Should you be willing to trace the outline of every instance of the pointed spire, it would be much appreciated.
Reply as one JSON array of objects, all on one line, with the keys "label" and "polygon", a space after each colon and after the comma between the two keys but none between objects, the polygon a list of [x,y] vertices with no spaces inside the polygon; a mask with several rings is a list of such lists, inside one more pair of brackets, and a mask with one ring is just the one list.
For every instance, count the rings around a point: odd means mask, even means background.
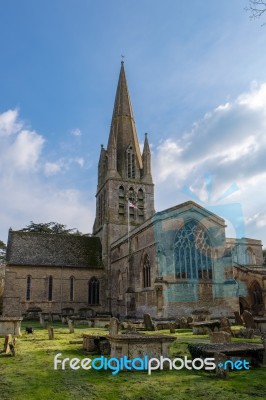
[{"label": "pointed spire", "polygon": [[106,159],[106,151],[104,148],[103,144],[101,144],[101,150],[98,165],[98,189],[104,182],[104,181],[106,173],[106,167],[105,163]]},{"label": "pointed spire", "polygon": [[115,117],[122,116],[129,116],[134,120],[132,108],[130,100],[125,71],[124,65],[124,61],[121,61],[121,66],[118,83],[116,94],[115,103],[113,113],[113,120]]},{"label": "pointed spire", "polygon": [[[125,72],[124,61],[122,61],[117,88],[113,112],[110,132],[108,146],[107,150],[109,151],[110,146],[115,138],[117,157],[117,170],[122,177],[126,178],[126,171],[125,167],[126,163],[126,151],[131,145],[136,156],[136,172],[140,177],[140,171],[143,167],[139,144],[137,136],[133,112],[128,89]],[[114,134],[114,139],[112,137]]]},{"label": "pointed spire", "polygon": [[143,151],[142,155],[143,165],[143,176],[142,180],[149,181],[150,183],[152,182],[151,169],[151,154],[148,139],[148,135],[149,134],[145,133],[145,137]]},{"label": "pointed spire", "polygon": [[114,132],[113,131],[110,133],[109,140],[107,149],[108,157],[108,169],[107,176],[108,178],[113,177],[117,177],[119,176],[117,172],[117,151],[116,140]]},{"label": "pointed spire", "polygon": [[145,138],[144,142],[143,155],[146,154],[150,154],[150,149],[148,139],[148,133],[145,133]]}]

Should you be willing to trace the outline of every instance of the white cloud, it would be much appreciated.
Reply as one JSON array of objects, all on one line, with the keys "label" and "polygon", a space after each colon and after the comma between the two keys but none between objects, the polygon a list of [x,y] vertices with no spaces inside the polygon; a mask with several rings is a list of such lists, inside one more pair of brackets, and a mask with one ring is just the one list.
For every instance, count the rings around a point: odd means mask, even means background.
[{"label": "white cloud", "polygon": [[[83,232],[89,232],[94,218],[94,204],[88,204],[88,194],[83,194],[78,190],[69,186],[59,188],[53,181],[52,176],[60,172],[65,172],[75,166],[84,167],[84,159],[80,157],[64,157],[54,162],[45,159],[44,148],[45,138],[35,131],[26,128],[24,123],[19,120],[19,114],[17,110],[10,110],[0,114],[0,219],[0,238],[6,242],[9,227],[20,229],[25,226],[32,220],[38,222],[57,221],[70,227],[77,228]],[[43,172],[49,179],[44,178]]]},{"label": "white cloud", "polygon": [[82,134],[80,129],[78,128],[76,128],[72,130],[71,133],[73,136],[80,137]]},{"label": "white cloud", "polygon": [[251,88],[251,92],[243,94],[237,99],[237,103],[240,105],[245,105],[251,109],[256,110],[261,109],[262,112],[265,116],[266,112],[265,108],[266,100],[266,83],[265,83],[258,87],[258,85],[253,82],[253,84]]},{"label": "white cloud", "polygon": [[82,168],[83,167],[85,162],[83,158],[76,158],[74,161]]},{"label": "white cloud", "polygon": [[33,131],[21,130],[18,134],[15,141],[10,145],[8,154],[7,155],[8,159],[16,168],[25,170],[27,169],[31,169],[35,167],[41,153],[44,142],[44,138],[40,135]]},{"label": "white cloud", "polygon": [[0,164],[2,171],[5,171],[5,174],[11,174],[15,172],[25,172],[34,169],[37,165],[45,140],[41,135],[34,131],[25,128],[23,122],[19,121],[17,110],[10,110],[1,114],[0,115],[0,138],[1,142],[0,155]]},{"label": "white cloud", "polygon": [[[225,202],[238,202],[243,208],[246,220],[257,213],[257,218],[246,226],[248,235],[249,227],[262,227],[265,223],[265,215],[257,212],[265,201],[266,195],[265,179],[266,169],[265,157],[266,151],[266,83],[261,85],[252,85],[251,90],[242,94],[233,101],[219,105],[213,110],[206,113],[201,120],[194,122],[190,131],[183,133],[177,140],[172,137],[161,142],[154,150],[154,180],[157,185],[157,199],[160,209],[174,205],[173,201],[169,205],[169,199],[176,198],[175,203],[185,201],[193,197],[201,201],[206,208],[232,184],[238,184],[239,190],[226,198]],[[206,174],[211,176],[211,183],[206,183]],[[189,186],[190,190],[184,189]],[[264,233],[264,242],[266,237]]]},{"label": "white cloud", "polygon": [[0,137],[3,136],[8,136],[18,132],[21,128],[23,124],[18,121],[18,110],[8,110],[0,115]]},{"label": "white cloud", "polygon": [[55,163],[50,162],[46,162],[44,166],[44,171],[46,176],[49,176],[54,175],[59,172],[61,171],[63,164],[60,162],[53,162]]},{"label": "white cloud", "polygon": [[65,172],[71,168],[71,165],[76,164],[80,167],[82,168],[84,165],[84,159],[80,157],[76,157],[78,158],[62,158],[55,162],[46,162],[44,165],[44,172],[46,176],[51,176],[61,172]]}]

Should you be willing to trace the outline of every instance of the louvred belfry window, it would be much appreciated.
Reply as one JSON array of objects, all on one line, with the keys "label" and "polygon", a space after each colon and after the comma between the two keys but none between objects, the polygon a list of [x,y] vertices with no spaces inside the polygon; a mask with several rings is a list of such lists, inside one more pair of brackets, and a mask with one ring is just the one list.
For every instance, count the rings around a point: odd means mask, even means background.
[{"label": "louvred belfry window", "polygon": [[123,186],[121,185],[119,188],[119,203],[118,208],[119,218],[122,219],[125,217],[125,190]]}]

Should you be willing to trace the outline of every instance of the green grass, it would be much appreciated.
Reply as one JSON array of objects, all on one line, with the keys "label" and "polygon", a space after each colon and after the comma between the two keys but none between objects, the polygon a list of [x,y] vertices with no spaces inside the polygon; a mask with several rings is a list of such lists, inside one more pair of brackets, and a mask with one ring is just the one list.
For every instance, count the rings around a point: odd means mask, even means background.
[{"label": "green grass", "polygon": [[[63,326],[59,323],[54,324],[55,340],[48,340],[48,332],[35,322],[23,322],[23,329],[26,325],[34,327],[34,334],[21,336],[16,343],[16,357],[0,356],[0,400],[83,400],[168,400],[190,400],[195,399],[214,400],[229,400],[266,399],[266,369],[258,369],[242,372],[231,372],[229,380],[225,381],[217,379],[213,373],[181,370],[182,371],[156,371],[150,376],[145,372],[122,372],[113,376],[110,371],[76,370],[53,370],[53,360],[56,353],[62,353],[64,357],[77,358],[81,359],[86,357],[80,344],[69,344],[69,340],[80,339],[83,333],[90,333],[103,335],[108,333],[106,329],[90,328],[83,326],[76,327],[74,334],[69,334],[67,326]],[[188,355],[187,344],[190,340],[198,338],[189,331],[179,331],[175,334],[177,338],[171,349],[171,357]],[[0,337],[0,350],[3,346],[5,340]]]}]

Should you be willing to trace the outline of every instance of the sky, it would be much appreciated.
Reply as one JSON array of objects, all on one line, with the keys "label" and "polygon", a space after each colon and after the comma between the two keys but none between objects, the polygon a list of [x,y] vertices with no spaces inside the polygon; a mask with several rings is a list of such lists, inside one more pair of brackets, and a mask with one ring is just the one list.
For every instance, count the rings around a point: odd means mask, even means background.
[{"label": "sky", "polygon": [[31,223],[55,221],[87,233],[91,232],[95,214],[95,199],[98,161],[101,144],[107,145],[115,94],[122,55],[124,59],[127,78],[140,144],[144,142],[144,133],[148,132],[152,153],[152,164],[155,187],[155,209],[159,211],[191,199],[226,219],[228,237],[240,236],[260,239],[266,247],[266,58],[266,26],[262,26],[264,20],[250,20],[246,7],[249,0],[190,0],[97,0],[0,0],[0,35],[1,39],[0,60],[0,240],[7,241],[8,229],[20,229]]}]

